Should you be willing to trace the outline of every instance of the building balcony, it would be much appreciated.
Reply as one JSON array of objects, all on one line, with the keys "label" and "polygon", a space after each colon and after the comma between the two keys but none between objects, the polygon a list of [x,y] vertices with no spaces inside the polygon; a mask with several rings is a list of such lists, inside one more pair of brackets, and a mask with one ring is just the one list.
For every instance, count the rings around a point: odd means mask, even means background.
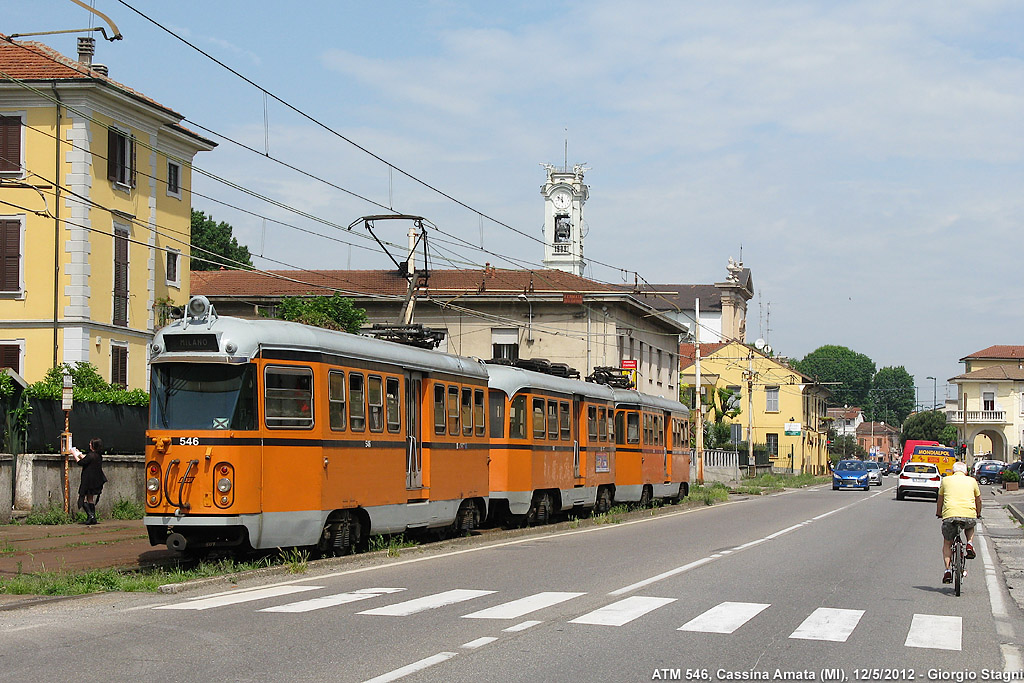
[{"label": "building balcony", "polygon": [[[1002,410],[968,410],[966,413],[966,420],[968,424],[1006,424],[1006,412]],[[957,410],[946,411],[947,422],[955,424],[962,424],[965,419],[965,411]]]}]

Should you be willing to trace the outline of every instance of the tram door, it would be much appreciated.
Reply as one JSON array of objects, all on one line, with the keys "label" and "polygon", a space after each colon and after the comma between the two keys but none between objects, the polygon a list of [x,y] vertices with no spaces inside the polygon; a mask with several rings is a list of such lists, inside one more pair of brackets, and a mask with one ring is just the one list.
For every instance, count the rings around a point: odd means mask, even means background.
[{"label": "tram door", "polygon": [[422,393],[422,373],[406,373],[405,390],[405,398],[407,418],[406,457],[407,483],[407,490],[422,489],[422,445],[421,441],[422,425],[421,405]]},{"label": "tram door", "polygon": [[572,416],[573,439],[574,465],[574,476],[578,479],[586,477],[588,467],[584,455],[581,455],[580,441],[584,432],[584,422],[582,422],[585,409],[583,398],[580,396],[574,396],[571,404]]}]

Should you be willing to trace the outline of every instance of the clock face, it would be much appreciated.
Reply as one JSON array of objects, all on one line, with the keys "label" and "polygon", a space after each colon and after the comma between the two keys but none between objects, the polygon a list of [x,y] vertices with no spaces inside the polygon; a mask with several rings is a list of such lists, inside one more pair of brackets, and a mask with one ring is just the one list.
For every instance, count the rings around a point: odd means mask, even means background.
[{"label": "clock face", "polygon": [[564,210],[568,208],[571,200],[570,195],[566,192],[557,192],[552,197],[552,202],[556,209]]}]

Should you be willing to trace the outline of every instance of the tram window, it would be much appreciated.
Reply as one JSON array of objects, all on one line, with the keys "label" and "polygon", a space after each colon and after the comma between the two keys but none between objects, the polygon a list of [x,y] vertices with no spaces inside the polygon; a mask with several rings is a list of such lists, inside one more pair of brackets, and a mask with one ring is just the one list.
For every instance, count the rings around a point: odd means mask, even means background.
[{"label": "tram window", "polygon": [[587,407],[588,436],[591,441],[596,441],[598,438],[598,430],[597,407],[592,405]]},{"label": "tram window", "polygon": [[448,421],[448,434],[455,436],[459,435],[459,388],[456,386],[449,386],[447,395],[448,397],[448,411],[447,415]]},{"label": "tram window", "polygon": [[534,438],[541,439],[545,439],[545,426],[544,399],[533,398],[533,432]]},{"label": "tram window", "polygon": [[489,400],[490,438],[494,438],[499,439],[505,437],[504,430],[505,398],[501,392],[497,391],[491,391],[489,395]]},{"label": "tram window", "polygon": [[400,383],[398,378],[387,378],[386,383],[386,398],[387,428],[389,432],[395,433],[399,432],[401,427],[400,394]]},{"label": "tram window", "polygon": [[312,395],[312,369],[307,367],[294,367],[268,366],[265,371],[265,388],[266,422],[268,428],[309,428],[313,426]]},{"label": "tram window", "polygon": [[606,409],[602,407],[598,409],[598,439],[603,442],[608,440],[608,423]]},{"label": "tram window", "polygon": [[559,405],[559,423],[562,440],[570,441],[572,437],[569,404],[566,402],[561,402]]},{"label": "tram window", "polygon": [[474,416],[475,432],[477,436],[484,436],[486,433],[485,416],[484,399],[484,391],[481,389],[474,389]]},{"label": "tram window", "polygon": [[151,379],[150,427],[156,429],[213,429],[254,430],[258,428],[255,364],[236,365],[220,364],[167,363],[153,365]]},{"label": "tram window", "polygon": [[462,389],[461,396],[461,418],[464,436],[472,436],[473,432],[473,410],[472,389],[467,387]]},{"label": "tram window", "polygon": [[364,431],[366,423],[366,410],[364,392],[364,376],[359,373],[349,373],[349,408],[350,426],[353,431]]},{"label": "tram window", "polygon": [[548,437],[553,440],[557,440],[559,436],[558,415],[558,405],[556,401],[547,401],[547,409]]},{"label": "tram window", "polygon": [[345,380],[344,373],[340,371],[329,371],[329,416],[331,429],[335,431],[344,431],[346,427],[345,404]]},{"label": "tram window", "polygon": [[369,411],[369,428],[371,432],[382,432],[384,428],[383,423],[383,384],[381,376],[369,376],[367,386],[367,399]]},{"label": "tram window", "polygon": [[435,433],[440,435],[445,433],[446,429],[445,392],[445,386],[442,384],[435,384],[434,389],[434,411]]},{"label": "tram window", "polygon": [[651,444],[652,440],[651,435],[650,416],[646,414],[642,414],[643,426],[643,444]]},{"label": "tram window", "polygon": [[509,423],[509,437],[523,439],[527,438],[527,420],[526,397],[521,395],[515,397],[510,404]]},{"label": "tram window", "polygon": [[640,417],[638,413],[634,412],[629,412],[626,416],[627,427],[626,432],[626,443],[631,444],[636,444],[640,443]]},{"label": "tram window", "polygon": [[618,444],[625,444],[624,436],[625,434],[624,424],[625,420],[625,411],[616,411],[614,417],[614,428],[615,442]]},{"label": "tram window", "polygon": [[610,441],[616,440],[616,435],[620,432],[616,430],[618,430],[619,426],[618,424],[613,424],[613,414],[614,412],[612,408],[609,408],[607,415],[608,439]]}]

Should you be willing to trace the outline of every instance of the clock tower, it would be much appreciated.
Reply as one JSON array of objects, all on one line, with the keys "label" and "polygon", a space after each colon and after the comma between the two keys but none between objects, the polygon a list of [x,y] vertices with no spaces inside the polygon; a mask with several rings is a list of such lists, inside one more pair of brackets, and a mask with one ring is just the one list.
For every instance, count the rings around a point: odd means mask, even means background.
[{"label": "clock tower", "polygon": [[583,206],[589,196],[589,187],[583,183],[584,172],[588,169],[578,163],[571,171],[566,168],[559,170],[550,164],[543,164],[548,177],[540,191],[545,200],[544,239],[544,255],[543,264],[548,268],[556,269],[582,276],[585,266],[583,255]]}]

